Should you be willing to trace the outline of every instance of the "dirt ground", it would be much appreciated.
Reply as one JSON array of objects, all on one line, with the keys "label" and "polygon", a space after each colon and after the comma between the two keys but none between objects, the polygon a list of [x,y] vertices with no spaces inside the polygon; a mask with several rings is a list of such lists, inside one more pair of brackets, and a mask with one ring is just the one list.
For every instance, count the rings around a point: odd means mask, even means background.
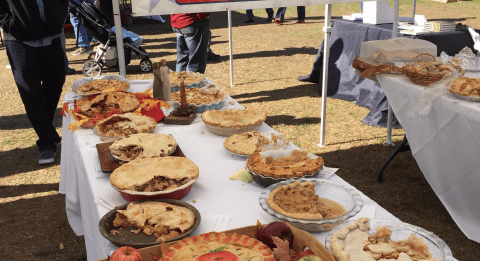
[{"label": "dirt ground", "polygon": [[[410,152],[400,153],[386,169],[383,183],[376,183],[376,175],[381,164],[396,147],[383,146],[387,131],[383,128],[376,128],[360,123],[369,111],[350,102],[328,98],[327,113],[326,147],[318,148],[321,98],[317,92],[317,85],[297,81],[298,77],[309,74],[319,46],[323,38],[324,6],[308,6],[306,24],[296,24],[296,8],[287,8],[285,25],[281,26],[265,22],[266,16],[264,10],[254,10],[255,23],[245,24],[245,12],[232,12],[233,21],[234,87],[230,87],[229,38],[226,12],[213,13],[211,17],[212,27],[212,50],[221,55],[221,60],[208,64],[206,74],[244,106],[260,106],[269,112],[268,124],[303,149],[324,157],[326,166],[339,168],[337,174],[401,220],[433,232],[445,241],[451,249],[455,258],[463,261],[478,260],[479,244],[467,239],[454,222],[427,182]],[[36,136],[27,118],[10,70],[6,69],[8,62],[4,47],[0,52],[0,185],[0,223],[4,235],[0,241],[1,260],[86,260],[84,238],[73,233],[67,220],[65,209],[65,196],[58,193],[60,162],[59,155],[53,164],[41,166],[37,164],[38,154],[35,146]],[[144,37],[144,45],[152,60],[166,59],[170,68],[174,68],[176,56],[175,46],[176,40],[168,22],[164,24],[141,18],[134,18],[134,23],[126,28]],[[424,14],[430,20],[452,20],[480,28],[480,20],[477,16],[480,10],[479,0],[446,4],[419,0],[417,4],[417,14]],[[80,70],[87,57],[69,55],[75,48],[75,39],[73,33],[67,33],[67,49],[70,67]],[[138,56],[134,58],[127,68],[127,79],[153,79],[153,74],[140,72]],[[334,18],[360,11],[358,4],[343,4],[332,7]],[[83,77],[81,73],[68,76],[63,90],[65,94],[69,92],[74,81]],[[411,15],[411,2],[402,1],[401,16]],[[398,144],[403,137],[403,130],[393,130],[393,140]],[[63,131],[61,127],[62,117],[57,113],[55,124],[59,133]],[[107,68],[103,74],[117,73],[115,69]],[[61,99],[58,109],[64,103]]]}]

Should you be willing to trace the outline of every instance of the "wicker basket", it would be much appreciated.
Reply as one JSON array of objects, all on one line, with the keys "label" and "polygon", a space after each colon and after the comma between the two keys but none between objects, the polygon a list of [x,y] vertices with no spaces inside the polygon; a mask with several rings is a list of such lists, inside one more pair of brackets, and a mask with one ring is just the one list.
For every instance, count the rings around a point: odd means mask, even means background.
[{"label": "wicker basket", "polygon": [[[426,73],[421,71],[415,70],[413,69],[413,65],[419,62],[417,61],[420,56],[425,55],[432,57],[434,61],[436,61],[436,57],[428,53],[420,53],[422,54],[418,54],[415,58],[415,63],[413,64],[408,64],[406,65],[402,68],[405,75],[407,75],[412,82],[419,85],[426,86],[432,83],[436,82],[440,80],[446,75],[449,73],[433,73],[429,71],[429,69],[428,68]],[[448,71],[452,72],[451,70]]]},{"label": "wicker basket", "polygon": [[228,137],[235,134],[239,134],[244,132],[257,131],[258,131],[259,127],[264,123],[260,122],[259,124],[248,126],[235,128],[233,127],[223,127],[212,125],[205,123],[205,125],[208,129],[208,130],[214,134],[222,136],[226,136]]}]

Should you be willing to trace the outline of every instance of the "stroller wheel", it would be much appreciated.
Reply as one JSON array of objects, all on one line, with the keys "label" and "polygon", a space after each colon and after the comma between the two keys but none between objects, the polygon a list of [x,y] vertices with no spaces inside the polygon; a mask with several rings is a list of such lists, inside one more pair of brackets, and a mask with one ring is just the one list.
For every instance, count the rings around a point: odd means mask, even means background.
[{"label": "stroller wheel", "polygon": [[88,60],[90,61],[85,62],[82,69],[83,73],[86,77],[100,76],[102,72],[102,67],[104,66],[92,60]]},{"label": "stroller wheel", "polygon": [[152,69],[152,63],[150,59],[148,58],[143,58],[140,62],[140,67],[142,71],[146,72],[150,72]]}]

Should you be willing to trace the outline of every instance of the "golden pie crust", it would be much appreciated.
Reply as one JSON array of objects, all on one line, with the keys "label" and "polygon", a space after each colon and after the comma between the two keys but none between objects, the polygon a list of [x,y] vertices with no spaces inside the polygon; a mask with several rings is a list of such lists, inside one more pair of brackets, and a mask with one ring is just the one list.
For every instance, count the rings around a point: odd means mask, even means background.
[{"label": "golden pie crust", "polygon": [[118,91],[120,92],[125,90],[129,87],[129,83],[125,81],[115,80],[97,79],[83,84],[79,86],[76,90],[78,93],[87,95],[111,91]]},{"label": "golden pie crust", "polygon": [[270,141],[260,133],[256,131],[248,132],[239,134],[235,134],[225,139],[223,144],[228,150],[238,154],[245,155],[250,155],[257,151],[263,151],[262,146],[269,144]]},{"label": "golden pie crust", "polygon": [[128,137],[117,140],[109,147],[111,154],[117,156],[120,160],[129,161],[133,160],[137,158],[143,158],[162,157],[170,155],[177,148],[177,143],[175,139],[171,135],[163,134],[139,133],[137,134],[133,134]]},{"label": "golden pie crust", "polygon": [[187,86],[195,83],[199,83],[205,79],[204,75],[198,72],[188,72],[185,71],[181,72],[170,72],[169,79],[170,77],[170,86],[173,86],[180,85],[181,79],[183,76],[184,84]]},{"label": "golden pie crust", "polygon": [[428,244],[424,242],[422,238],[418,237],[413,233],[405,240],[394,241],[390,238],[392,231],[385,227],[377,227],[376,234],[372,236],[369,234],[370,226],[369,219],[364,217],[348,225],[331,237],[330,246],[334,255],[338,261],[396,261],[437,261],[429,251]]},{"label": "golden pie crust", "polygon": [[216,110],[210,110],[205,112],[201,114],[202,119],[206,124],[220,127],[233,128],[238,128],[257,125],[262,123],[266,120],[267,116],[267,112],[261,110],[249,109],[229,109],[220,111]]},{"label": "golden pie crust", "polygon": [[153,118],[146,116],[141,115],[137,115],[133,113],[127,113],[123,114],[116,114],[98,122],[95,127],[97,128],[99,134],[107,136],[116,137],[121,137],[139,133],[146,133],[156,128],[157,122]]},{"label": "golden pie crust", "polygon": [[[220,89],[216,89],[208,91],[203,91],[206,89],[198,88],[189,88],[185,90],[186,94],[186,98],[187,104],[193,104],[197,105],[206,104],[217,103],[222,100],[224,100],[226,96],[225,92]],[[178,92],[171,93],[170,97],[174,102],[181,103],[181,98],[180,91],[176,91]]]},{"label": "golden pie crust", "polygon": [[184,233],[194,225],[196,219],[195,214],[191,209],[163,202],[150,201],[150,202],[137,203],[133,202],[128,205],[126,210],[117,210],[116,216],[113,222],[113,227],[121,228],[122,227],[134,227],[138,229],[132,232],[136,234],[141,231],[147,235],[153,235],[157,237],[157,241],[164,241],[178,236]]},{"label": "golden pie crust", "polygon": [[[191,261],[202,260],[198,257],[211,253],[215,250],[219,250],[224,253],[216,252],[221,257],[228,258],[225,256],[230,255],[241,259],[237,260],[262,261],[275,261],[274,256],[270,248],[258,240],[247,236],[233,233],[222,233],[210,232],[212,233],[201,234],[196,236],[184,238],[164,251],[162,250],[163,254],[159,261],[183,261],[187,260]],[[225,260],[220,258],[218,259],[204,259],[207,260]]]},{"label": "golden pie crust", "polygon": [[306,175],[310,175],[321,170],[323,167],[324,162],[322,157],[319,156],[313,160],[306,155],[309,153],[298,150],[293,150],[291,155],[277,158],[273,158],[269,156],[265,158],[258,152],[253,153],[247,160],[246,164],[249,170],[255,173],[266,177],[281,178],[289,178],[302,177]]},{"label": "golden pie crust", "polygon": [[134,111],[140,104],[137,98],[132,94],[121,92],[110,92],[100,94],[93,99],[79,106],[83,114],[91,118],[95,117],[97,113],[98,114],[107,113],[114,109],[117,109],[125,113]]},{"label": "golden pie crust", "polygon": [[176,188],[181,186],[193,179],[197,178],[199,174],[199,169],[197,165],[190,160],[184,157],[177,157],[167,156],[166,157],[137,159],[126,163],[114,170],[110,176],[110,181],[113,186],[120,190],[126,190],[146,192],[164,191]]},{"label": "golden pie crust", "polygon": [[451,87],[450,87],[449,91],[455,93],[459,95],[474,97],[480,97],[480,79],[478,78],[471,78],[459,77],[453,82]]},{"label": "golden pie crust", "polygon": [[329,219],[344,215],[347,212],[343,206],[338,203],[328,199],[322,198],[315,194],[315,189],[316,183],[312,182],[301,182],[296,181],[296,182],[277,187],[269,194],[268,203],[271,208],[280,214],[294,218],[306,220],[316,220]]}]

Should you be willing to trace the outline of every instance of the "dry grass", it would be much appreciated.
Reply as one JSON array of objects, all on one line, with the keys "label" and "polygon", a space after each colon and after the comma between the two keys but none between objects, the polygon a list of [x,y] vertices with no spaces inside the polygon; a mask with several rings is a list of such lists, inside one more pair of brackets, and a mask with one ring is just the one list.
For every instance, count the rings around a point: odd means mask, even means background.
[{"label": "dry grass", "polygon": [[[350,102],[328,98],[326,144],[323,148],[318,147],[321,101],[315,84],[302,83],[295,79],[309,73],[319,46],[323,38],[324,6],[307,7],[307,24],[296,25],[296,8],[287,8],[285,26],[264,23],[267,14],[262,10],[255,10],[255,23],[244,25],[245,13],[233,12],[234,87],[230,87],[228,32],[226,13],[212,13],[212,50],[221,55],[222,61],[208,64],[206,74],[243,105],[261,107],[269,112],[268,124],[303,149],[323,156],[327,166],[340,168],[339,175],[402,220],[434,232],[447,242],[458,260],[476,260],[474,253],[478,251],[478,244],[467,239],[454,223],[424,178],[410,152],[401,153],[387,168],[384,184],[377,184],[375,179],[379,166],[394,148],[382,146],[386,135],[385,129],[371,127],[359,122],[369,111]],[[8,63],[5,52],[0,53],[0,146],[0,224],[7,235],[2,238],[1,251],[5,260],[86,260],[83,237],[78,237],[72,232],[66,219],[64,197],[58,193],[60,161],[58,156],[53,165],[37,166],[36,136],[28,121],[11,73],[5,67]],[[142,18],[134,18],[134,25],[126,28],[144,37],[144,45],[153,60],[166,59],[170,68],[175,68],[175,37],[168,24],[155,24]],[[418,1],[417,13],[426,15],[428,19],[451,19],[480,28],[480,21],[476,16],[479,12],[479,0],[446,4]],[[135,58],[127,68],[128,79],[152,79],[153,75],[141,73],[138,64],[139,60]],[[332,12],[335,17],[360,11],[358,4],[335,5]],[[78,74],[67,77],[63,93],[70,92],[73,82],[83,76]],[[69,57],[71,67],[80,70],[86,57]],[[69,33],[67,37],[67,52],[75,50],[73,34]],[[393,140],[398,141],[403,138],[403,130],[393,130]],[[402,5],[401,15],[406,16],[411,14],[411,6]],[[61,116],[57,115],[55,125],[61,134]],[[104,73],[116,73],[113,68]],[[65,248],[60,250],[60,242]]]}]

